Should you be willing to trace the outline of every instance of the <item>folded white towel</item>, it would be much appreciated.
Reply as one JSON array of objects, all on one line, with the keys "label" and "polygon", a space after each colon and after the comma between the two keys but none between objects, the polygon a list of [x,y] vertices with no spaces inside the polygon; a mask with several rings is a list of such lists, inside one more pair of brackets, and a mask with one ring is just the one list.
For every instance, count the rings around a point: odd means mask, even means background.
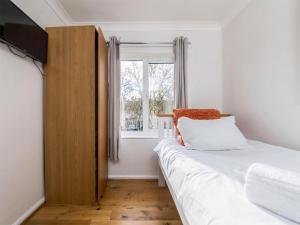
[{"label": "folded white towel", "polygon": [[258,164],[254,164],[248,168],[246,177],[245,190],[247,198],[252,202],[273,212],[281,216],[296,222],[300,223],[300,175],[294,172],[272,167],[267,165]]}]

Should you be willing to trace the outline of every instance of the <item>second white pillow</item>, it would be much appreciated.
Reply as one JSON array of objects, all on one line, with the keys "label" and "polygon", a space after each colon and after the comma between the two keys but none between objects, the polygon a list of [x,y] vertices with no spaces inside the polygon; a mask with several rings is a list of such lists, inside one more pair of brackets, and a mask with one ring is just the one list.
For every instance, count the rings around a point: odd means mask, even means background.
[{"label": "second white pillow", "polygon": [[235,150],[242,149],[248,146],[247,140],[236,125],[235,126],[234,120],[229,121],[227,120],[194,120],[184,117],[183,117],[178,120],[178,128],[182,137],[186,147],[191,150],[210,150],[214,151],[231,150]]}]

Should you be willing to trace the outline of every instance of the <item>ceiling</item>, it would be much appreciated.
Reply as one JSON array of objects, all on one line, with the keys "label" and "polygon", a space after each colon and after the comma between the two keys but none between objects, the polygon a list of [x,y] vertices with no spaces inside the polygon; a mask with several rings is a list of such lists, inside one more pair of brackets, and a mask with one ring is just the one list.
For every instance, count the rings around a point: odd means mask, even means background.
[{"label": "ceiling", "polygon": [[59,0],[66,11],[74,22],[115,22],[119,21],[134,22],[146,22],[191,21],[205,21],[222,22],[232,17],[245,7],[250,0]]}]

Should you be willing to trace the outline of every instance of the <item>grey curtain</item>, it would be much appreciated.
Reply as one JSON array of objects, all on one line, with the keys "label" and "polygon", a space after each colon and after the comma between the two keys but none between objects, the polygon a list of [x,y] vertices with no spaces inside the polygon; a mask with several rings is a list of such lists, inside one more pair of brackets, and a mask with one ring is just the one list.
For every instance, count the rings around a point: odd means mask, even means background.
[{"label": "grey curtain", "polygon": [[109,47],[108,73],[109,79],[108,77],[109,89],[109,104],[108,111],[109,109],[108,115],[109,123],[108,121],[109,129],[109,133],[108,131],[109,137],[108,143],[109,151],[109,158],[114,161],[119,160],[119,149],[120,127],[120,49],[119,42],[117,37],[110,37]]},{"label": "grey curtain", "polygon": [[187,79],[186,81],[187,73],[187,61],[188,45],[189,43],[187,38],[183,37],[177,37],[174,41],[175,64],[175,107],[178,108],[186,108],[188,107],[187,102]]}]

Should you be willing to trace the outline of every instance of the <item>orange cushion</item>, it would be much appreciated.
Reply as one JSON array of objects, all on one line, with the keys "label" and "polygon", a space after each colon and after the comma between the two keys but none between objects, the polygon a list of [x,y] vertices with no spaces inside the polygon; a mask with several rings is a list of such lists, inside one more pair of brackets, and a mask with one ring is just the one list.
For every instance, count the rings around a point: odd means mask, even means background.
[{"label": "orange cushion", "polygon": [[220,119],[221,117],[221,115],[219,111],[215,109],[175,109],[173,110],[174,118],[174,123],[176,130],[176,136],[178,140],[178,142],[182,145],[184,145],[184,143],[179,131],[177,127],[178,119],[182,117],[185,117],[196,120],[209,120]]}]

